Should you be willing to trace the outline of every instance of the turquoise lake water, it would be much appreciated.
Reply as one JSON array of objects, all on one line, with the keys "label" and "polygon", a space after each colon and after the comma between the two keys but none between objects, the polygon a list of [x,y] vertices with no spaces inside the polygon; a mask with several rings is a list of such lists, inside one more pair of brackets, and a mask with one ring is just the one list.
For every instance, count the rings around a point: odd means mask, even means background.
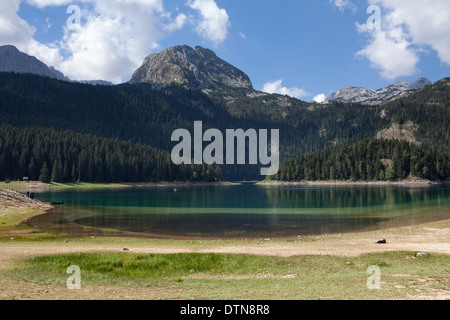
[{"label": "turquoise lake water", "polygon": [[73,234],[108,234],[146,236],[150,237],[189,238],[203,237],[212,238],[245,238],[262,237],[267,238],[330,233],[353,232],[416,224],[450,218],[450,185],[423,187],[370,186],[291,187],[248,185],[232,185],[228,186],[177,187],[176,193],[173,188],[132,187],[120,189],[109,189],[57,191],[36,194],[36,198],[43,201],[64,201],[64,205],[55,207],[47,214],[31,219],[28,223],[31,227]]}]

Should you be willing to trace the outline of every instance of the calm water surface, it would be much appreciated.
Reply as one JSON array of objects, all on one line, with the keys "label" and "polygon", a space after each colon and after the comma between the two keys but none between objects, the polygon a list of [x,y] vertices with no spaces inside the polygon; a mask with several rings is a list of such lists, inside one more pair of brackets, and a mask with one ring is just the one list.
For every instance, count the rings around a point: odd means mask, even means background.
[{"label": "calm water surface", "polygon": [[52,210],[47,214],[31,219],[28,224],[32,227],[72,234],[117,234],[176,238],[209,237],[239,237],[243,238],[292,236],[312,234],[337,233],[379,229],[397,226],[409,225],[450,218],[450,186],[412,187],[377,186],[365,187],[293,187],[243,185],[227,186],[183,187],[177,188],[176,193],[173,188],[161,188],[133,187],[121,189],[103,189],[84,191],[77,190],[59,191],[36,194],[36,198],[43,201],[63,200],[65,204]]}]

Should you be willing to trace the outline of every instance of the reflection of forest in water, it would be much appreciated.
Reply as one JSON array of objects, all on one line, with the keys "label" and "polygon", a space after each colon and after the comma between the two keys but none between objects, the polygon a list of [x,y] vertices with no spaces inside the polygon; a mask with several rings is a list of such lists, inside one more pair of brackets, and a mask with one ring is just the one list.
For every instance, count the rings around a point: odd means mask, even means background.
[{"label": "reflection of forest in water", "polygon": [[313,208],[350,208],[380,206],[404,205],[440,201],[449,201],[449,190],[444,188],[432,190],[427,188],[407,188],[385,187],[369,187],[365,188],[355,187],[345,188],[270,188],[266,189],[267,198],[273,202],[273,206],[278,207]]},{"label": "reflection of forest in water", "polygon": [[38,199],[45,201],[63,200],[67,203],[75,205],[92,206],[125,207],[174,208],[350,208],[380,206],[387,206],[398,204],[424,203],[450,200],[450,186],[416,188],[407,188],[387,186],[379,187],[343,187],[319,188],[297,187],[293,188],[247,185],[238,185],[235,186],[195,187],[169,188],[132,188],[117,190],[107,190],[55,192],[37,195]]},{"label": "reflection of forest in water", "polygon": [[70,233],[70,229],[106,228],[132,232],[184,236],[199,236],[240,237],[264,236],[269,237],[302,234],[314,234],[356,231],[405,224],[412,224],[450,217],[450,188],[446,186],[421,188],[407,188],[387,186],[379,187],[328,187],[324,188],[259,186],[251,185],[238,185],[234,186],[199,187],[170,189],[152,188],[131,188],[119,190],[102,190],[86,192],[57,192],[39,195],[40,199],[48,201],[61,200],[65,201],[66,205],[55,209],[50,214],[34,218],[32,224],[60,229]]}]

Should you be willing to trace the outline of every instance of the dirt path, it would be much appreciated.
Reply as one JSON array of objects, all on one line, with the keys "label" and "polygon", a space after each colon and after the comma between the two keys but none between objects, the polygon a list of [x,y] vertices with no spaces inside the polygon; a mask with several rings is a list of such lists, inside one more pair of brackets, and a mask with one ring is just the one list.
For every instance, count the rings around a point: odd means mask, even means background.
[{"label": "dirt path", "polygon": [[[78,252],[98,252],[111,251],[120,252],[127,246],[132,252],[164,254],[171,253],[207,253],[205,252],[236,254],[268,255],[285,257],[299,255],[328,255],[354,257],[365,253],[395,251],[411,251],[444,254],[450,255],[450,228],[436,228],[437,222],[423,225],[367,232],[316,236],[303,236],[296,239],[246,240],[227,240],[219,241],[207,240],[203,241],[197,240],[191,242],[183,240],[162,241],[147,239],[114,238],[107,242],[105,238],[72,239],[67,242],[63,239],[49,242],[29,241],[20,241],[0,242],[0,268],[6,268],[11,266],[10,259],[40,255],[59,254]],[[387,239],[387,244],[375,244],[378,239]]]}]

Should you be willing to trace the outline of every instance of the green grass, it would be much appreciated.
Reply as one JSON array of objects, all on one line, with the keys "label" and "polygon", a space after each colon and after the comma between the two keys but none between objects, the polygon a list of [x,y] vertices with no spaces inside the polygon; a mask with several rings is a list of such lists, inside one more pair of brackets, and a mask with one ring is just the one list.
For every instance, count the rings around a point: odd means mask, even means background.
[{"label": "green grass", "polygon": [[[450,256],[430,254],[424,257],[416,258],[416,252],[395,252],[367,254],[356,258],[325,256],[299,256],[286,258],[278,257],[223,254],[152,254],[129,253],[83,253],[36,257],[20,261],[16,269],[4,271],[11,277],[34,282],[64,286],[68,276],[66,272],[68,266],[75,265],[80,266],[83,285],[99,286],[148,287],[153,286],[166,290],[177,289],[173,298],[190,299],[403,299],[420,294],[425,294],[433,290],[449,291]],[[366,285],[368,277],[367,268],[371,265],[378,265],[381,269],[382,290],[369,290]]]},{"label": "green grass", "polygon": [[[108,229],[103,229],[102,231],[105,236],[112,236],[116,235],[120,233],[120,230],[116,229],[110,229],[106,228]],[[86,229],[85,230],[86,232]]]},{"label": "green grass", "polygon": [[52,234],[40,234],[36,236],[32,239],[35,240],[52,240],[56,239],[56,235]]},{"label": "green grass", "polygon": [[8,231],[32,229],[28,227],[23,223],[24,220],[37,215],[45,213],[44,209],[28,208],[7,208],[3,210],[3,215],[0,216],[0,232],[10,232]]}]

